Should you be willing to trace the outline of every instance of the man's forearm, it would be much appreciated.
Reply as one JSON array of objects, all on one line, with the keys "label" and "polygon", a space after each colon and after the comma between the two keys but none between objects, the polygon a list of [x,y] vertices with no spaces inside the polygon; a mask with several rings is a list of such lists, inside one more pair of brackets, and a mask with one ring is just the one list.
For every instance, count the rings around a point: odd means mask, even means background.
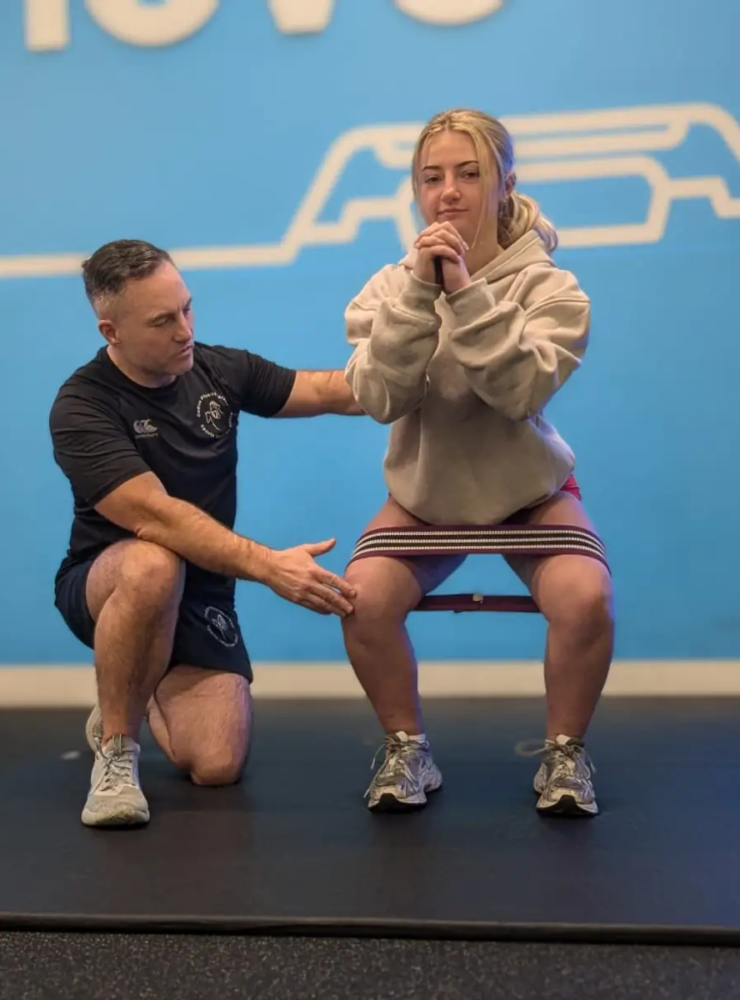
[{"label": "man's forearm", "polygon": [[357,402],[347,381],[343,369],[334,371],[319,371],[311,373],[316,383],[316,387],[324,412],[342,415],[365,415],[363,411]]},{"label": "man's forearm", "polygon": [[138,538],[164,547],[204,570],[229,577],[266,583],[269,579],[273,552],[269,548],[233,532],[191,504],[172,497],[168,497],[144,518],[135,533]]},{"label": "man's forearm", "polygon": [[364,414],[345,378],[344,370],[302,370],[297,372],[293,390],[286,404],[277,416],[284,417],[311,417],[329,414],[352,416]]}]

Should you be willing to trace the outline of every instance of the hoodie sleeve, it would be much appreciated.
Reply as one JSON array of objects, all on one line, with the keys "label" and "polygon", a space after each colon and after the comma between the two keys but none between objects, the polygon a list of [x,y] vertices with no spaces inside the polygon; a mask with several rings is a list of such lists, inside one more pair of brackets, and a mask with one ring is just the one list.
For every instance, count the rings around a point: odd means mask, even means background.
[{"label": "hoodie sleeve", "polygon": [[512,421],[525,420],[539,413],[580,364],[588,344],[590,325],[590,302],[571,273],[554,268],[533,271],[526,280],[528,286],[521,295],[522,304],[508,300],[497,302],[490,285],[482,279],[448,297],[447,302],[454,318],[450,341],[456,360],[464,369],[470,385],[482,400]]},{"label": "hoodie sleeve", "polygon": [[391,265],[380,270],[350,303],[345,312],[347,339],[354,349],[345,370],[345,377],[360,407],[379,423],[389,424],[417,408],[426,393],[428,364],[437,348],[441,320],[435,309],[435,302],[441,291],[439,286],[422,282],[400,265]]}]

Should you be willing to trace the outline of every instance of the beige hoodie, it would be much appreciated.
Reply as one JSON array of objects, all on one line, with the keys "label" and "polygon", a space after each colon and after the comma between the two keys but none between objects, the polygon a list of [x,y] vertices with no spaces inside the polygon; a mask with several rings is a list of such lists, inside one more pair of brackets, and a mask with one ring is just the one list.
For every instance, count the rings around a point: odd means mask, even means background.
[{"label": "beige hoodie", "polygon": [[537,504],[559,490],[574,467],[573,451],[541,414],[545,406],[580,363],[589,339],[590,303],[573,275],[556,267],[536,232],[530,232],[474,275],[470,286],[446,297],[438,285],[420,282],[412,272],[416,252],[376,273],[346,309],[347,339],[355,348],[346,368],[346,378],[362,408],[379,423],[392,424],[385,462],[385,479],[391,496],[417,517],[434,524],[497,524],[520,509]]}]

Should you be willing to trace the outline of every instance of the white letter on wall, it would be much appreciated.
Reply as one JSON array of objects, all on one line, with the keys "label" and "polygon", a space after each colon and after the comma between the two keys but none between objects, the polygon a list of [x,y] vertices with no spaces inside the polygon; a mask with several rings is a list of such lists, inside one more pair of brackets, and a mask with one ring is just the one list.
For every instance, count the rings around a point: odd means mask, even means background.
[{"label": "white letter on wall", "polygon": [[402,11],[417,20],[432,24],[444,25],[463,24],[480,20],[496,12],[503,6],[504,0],[395,0],[396,6]]},{"label": "white letter on wall", "polygon": [[70,44],[70,29],[69,0],[25,0],[24,10],[25,18],[25,35],[26,47],[32,51],[62,50]]},{"label": "white letter on wall", "polygon": [[269,0],[269,8],[278,29],[284,34],[319,33],[326,29],[331,20],[334,8],[335,0]]},{"label": "white letter on wall", "polygon": [[120,40],[137,46],[163,46],[173,44],[193,35],[213,17],[219,6],[219,0],[168,0],[156,6],[145,5],[136,0],[86,0],[87,9],[100,26]]}]

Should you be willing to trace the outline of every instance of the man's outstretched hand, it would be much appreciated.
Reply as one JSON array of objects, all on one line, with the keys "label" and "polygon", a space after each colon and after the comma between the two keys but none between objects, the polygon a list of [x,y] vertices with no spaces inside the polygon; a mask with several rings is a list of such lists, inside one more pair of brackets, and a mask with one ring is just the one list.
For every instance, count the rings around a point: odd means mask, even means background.
[{"label": "man's outstretched hand", "polygon": [[315,557],[325,554],[334,547],[336,540],[332,539],[323,542],[303,544],[289,549],[272,552],[264,582],[281,597],[321,614],[337,614],[343,617],[353,612],[353,606],[350,602],[356,593],[347,581],[322,567],[315,561]]}]

